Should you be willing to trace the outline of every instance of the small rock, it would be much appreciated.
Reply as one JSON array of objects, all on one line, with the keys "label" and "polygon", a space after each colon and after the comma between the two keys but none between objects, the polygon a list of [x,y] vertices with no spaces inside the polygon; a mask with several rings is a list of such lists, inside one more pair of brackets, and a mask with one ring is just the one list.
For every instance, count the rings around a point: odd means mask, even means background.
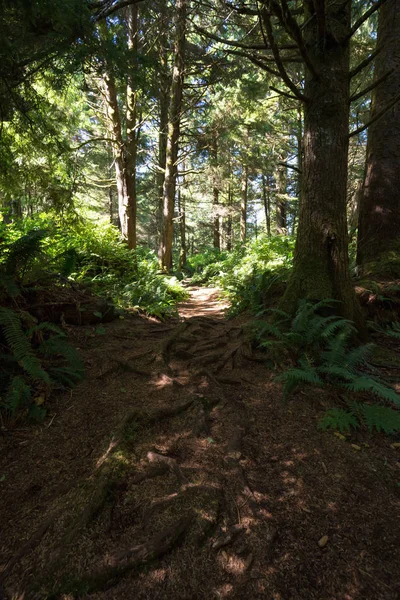
[{"label": "small rock", "polygon": [[333,435],[344,441],[346,440],[346,437],[342,434],[341,433],[336,431]]},{"label": "small rock", "polygon": [[391,447],[394,449],[399,449],[400,447],[400,443],[394,443],[390,445],[392,446]]},{"label": "small rock", "polygon": [[318,545],[320,548],[324,548],[327,544],[329,540],[329,537],[326,535],[325,535],[318,541]]},{"label": "small rock", "polygon": [[351,444],[351,447],[356,450],[358,451],[361,450],[361,447],[355,444]]}]

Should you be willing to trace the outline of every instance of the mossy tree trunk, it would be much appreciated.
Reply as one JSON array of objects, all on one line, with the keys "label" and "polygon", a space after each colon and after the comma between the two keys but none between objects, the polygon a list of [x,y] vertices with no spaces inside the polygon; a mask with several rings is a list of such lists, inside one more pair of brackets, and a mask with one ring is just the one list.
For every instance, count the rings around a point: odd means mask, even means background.
[{"label": "mossy tree trunk", "polygon": [[304,38],[310,63],[314,68],[307,67],[304,90],[304,151],[301,201],[293,270],[280,307],[294,313],[300,298],[318,300],[331,298],[341,301],[341,312],[362,327],[362,320],[349,271],[346,197],[349,121],[349,52],[348,41],[351,25],[351,2],[344,1],[327,4],[322,28],[321,21],[311,18],[315,12],[309,13],[310,3],[304,2],[306,27]]},{"label": "mossy tree trunk", "polygon": [[162,257],[162,268],[167,272],[172,271],[172,257],[174,230],[173,226],[176,184],[178,150],[179,146],[180,126],[184,76],[184,60],[186,25],[187,0],[176,0],[176,31],[173,72],[171,90],[167,141],[165,174],[163,186],[163,218]]},{"label": "mossy tree trunk", "polygon": [[[371,124],[369,128],[365,177],[359,205],[359,219],[357,261],[360,266],[375,261],[382,255],[393,249],[399,250],[400,214],[400,101],[398,101],[377,121]],[[371,119],[386,108],[396,98],[400,99],[400,0],[391,0],[384,3],[380,10],[378,32],[378,45],[381,49],[375,60],[375,81],[385,78],[373,91]]]}]

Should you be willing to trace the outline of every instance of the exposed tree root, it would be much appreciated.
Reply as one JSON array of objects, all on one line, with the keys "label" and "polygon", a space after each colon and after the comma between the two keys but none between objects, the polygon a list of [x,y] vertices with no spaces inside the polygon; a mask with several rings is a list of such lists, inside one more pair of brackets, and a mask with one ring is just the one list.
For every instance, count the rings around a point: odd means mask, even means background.
[{"label": "exposed tree root", "polygon": [[86,594],[105,590],[116,585],[121,578],[129,572],[163,555],[171,549],[187,531],[193,521],[193,515],[182,517],[179,521],[155,536],[146,542],[123,551],[111,559],[108,564],[97,570],[86,574],[76,579],[70,590],[66,590],[52,597],[61,598],[66,591],[73,592],[75,597],[84,593]]},{"label": "exposed tree root", "polygon": [[46,533],[54,525],[59,513],[51,515],[46,519],[43,522],[26,543],[22,545],[20,549],[4,564],[0,566],[0,584],[4,582],[16,564],[35,547],[39,544]]},{"label": "exposed tree root", "polygon": [[146,455],[150,463],[158,463],[165,464],[171,472],[175,475],[177,479],[179,484],[181,485],[187,481],[186,477],[183,474],[176,460],[166,456],[154,452],[150,452]]}]

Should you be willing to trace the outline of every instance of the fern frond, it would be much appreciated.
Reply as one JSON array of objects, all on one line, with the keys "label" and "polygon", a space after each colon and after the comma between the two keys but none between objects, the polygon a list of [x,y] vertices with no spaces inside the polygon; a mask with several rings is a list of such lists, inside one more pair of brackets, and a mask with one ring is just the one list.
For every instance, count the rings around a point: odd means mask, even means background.
[{"label": "fern frond", "polygon": [[292,368],[285,372],[281,375],[277,377],[277,381],[282,381],[284,384],[284,396],[288,397],[297,386],[301,384],[307,384],[319,386],[323,386],[323,380],[320,378],[316,369],[312,367],[308,368]]},{"label": "fern frond", "polygon": [[31,389],[22,376],[14,376],[12,379],[7,392],[4,405],[13,415],[19,407],[24,404],[28,403],[31,397]]},{"label": "fern frond", "polygon": [[15,312],[7,308],[0,308],[0,325],[2,328],[5,339],[12,353],[16,360],[33,380],[43,380],[47,385],[50,381],[48,374],[42,369],[40,361],[34,353],[32,348],[29,343],[22,328],[21,321]]},{"label": "fern frond", "polygon": [[322,430],[333,429],[338,430],[342,433],[350,432],[351,428],[357,429],[359,427],[359,423],[357,419],[353,413],[339,408],[332,408],[327,411],[324,416],[320,421],[318,427]]},{"label": "fern frond", "polygon": [[385,401],[400,406],[400,396],[391,388],[371,378],[365,376],[356,377],[351,383],[346,384],[346,388],[350,391],[359,393],[362,392],[367,392],[371,393]]},{"label": "fern frond", "polygon": [[400,412],[391,408],[377,404],[371,405],[363,404],[361,405],[362,419],[363,421],[370,431],[377,430],[375,431],[381,432],[382,431],[387,434],[391,434],[400,431]]}]

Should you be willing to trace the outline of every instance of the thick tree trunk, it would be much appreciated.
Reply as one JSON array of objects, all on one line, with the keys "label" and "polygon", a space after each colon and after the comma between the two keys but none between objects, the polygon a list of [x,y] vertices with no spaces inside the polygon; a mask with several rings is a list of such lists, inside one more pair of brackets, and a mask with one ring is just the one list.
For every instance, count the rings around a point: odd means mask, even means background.
[{"label": "thick tree trunk", "polygon": [[307,68],[304,93],[308,100],[304,103],[304,143],[303,184],[293,270],[281,306],[292,313],[296,310],[299,298],[307,298],[311,300],[334,299],[341,301],[341,310],[346,317],[355,320],[358,326],[362,327],[361,315],[350,276],[348,258],[348,240],[346,210],[346,194],[349,116],[349,51],[347,42],[343,42],[350,30],[351,3],[344,0],[326,6],[326,17],[327,29],[324,39],[320,39],[316,21],[305,16],[307,24],[306,37],[308,53],[319,75],[313,76]]},{"label": "thick tree trunk", "polygon": [[240,241],[244,244],[246,240],[247,228],[247,204],[248,182],[248,166],[242,166],[241,192],[240,215]]},{"label": "thick tree trunk", "polygon": [[162,268],[168,272],[172,269],[173,229],[173,224],[175,197],[177,165],[178,150],[179,144],[180,124],[183,88],[184,76],[184,56],[186,21],[186,0],[177,0],[176,5],[176,31],[175,54],[171,90],[171,97],[170,101],[165,174],[163,189],[163,231],[162,254]]},{"label": "thick tree trunk", "polygon": [[[359,210],[358,252],[357,261],[360,265],[375,261],[381,255],[393,249],[399,250],[400,214],[400,102],[397,102],[384,116],[370,126],[369,130],[367,150],[366,170]],[[400,0],[390,0],[383,4],[380,10],[378,32],[378,44],[382,49],[375,60],[375,80],[379,79],[392,69],[394,71],[373,90],[373,97],[371,114],[372,118],[400,94]]]},{"label": "thick tree trunk", "polygon": [[263,173],[262,178],[262,186],[263,202],[265,214],[266,229],[268,237],[271,237],[271,221],[270,200],[270,195],[269,180],[267,188],[267,178]]}]

